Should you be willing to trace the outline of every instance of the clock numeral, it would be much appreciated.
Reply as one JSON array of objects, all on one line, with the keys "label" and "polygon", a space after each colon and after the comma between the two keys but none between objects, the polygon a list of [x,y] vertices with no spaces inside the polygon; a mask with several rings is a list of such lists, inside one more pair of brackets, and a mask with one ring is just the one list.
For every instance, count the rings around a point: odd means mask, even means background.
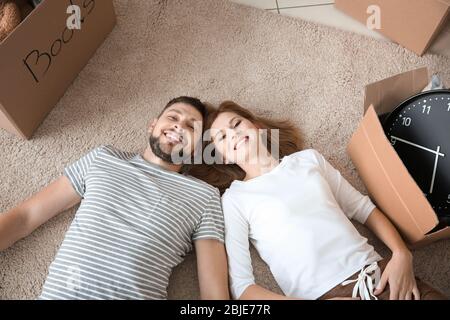
[{"label": "clock numeral", "polygon": [[427,113],[425,114],[429,115],[430,114],[431,106],[428,106],[424,105],[423,108],[423,114]]},{"label": "clock numeral", "polygon": [[409,126],[411,125],[411,121],[412,121],[410,117],[405,117],[407,118],[403,118],[403,125],[408,127]]},{"label": "clock numeral", "polygon": [[391,140],[391,144],[394,146],[397,140],[393,137],[391,137],[390,140]]},{"label": "clock numeral", "polygon": [[450,195],[449,193],[447,203],[449,203],[450,205]]},{"label": "clock numeral", "polygon": [[448,103],[448,110],[446,111],[450,111],[450,103]]}]

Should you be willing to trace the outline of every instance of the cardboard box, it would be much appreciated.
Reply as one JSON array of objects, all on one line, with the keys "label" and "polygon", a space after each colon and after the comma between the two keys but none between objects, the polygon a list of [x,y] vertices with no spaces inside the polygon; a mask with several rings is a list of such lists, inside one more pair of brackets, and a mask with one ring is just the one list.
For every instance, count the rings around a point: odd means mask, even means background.
[{"label": "cardboard box", "polygon": [[450,18],[448,18],[445,26],[444,26],[442,31],[441,31],[436,39],[433,43],[429,50],[431,53],[444,55],[446,56],[450,56]]},{"label": "cardboard box", "polygon": [[366,25],[367,21],[371,14],[367,12],[370,5],[379,5],[381,15],[380,19],[381,23],[381,29],[374,29],[377,31],[419,55],[423,55],[435,39],[443,27],[450,15],[450,0],[335,0],[335,7]]},{"label": "cardboard box", "polygon": [[[29,139],[40,124],[62,96],[66,90],[115,25],[116,19],[112,0],[43,0],[0,45],[0,127],[16,135]],[[67,12],[68,6],[73,4],[79,7],[81,15],[81,29],[69,29],[66,22],[70,16]]]},{"label": "cardboard box", "polygon": [[353,135],[347,147],[347,151],[351,158],[368,191],[371,198],[380,210],[384,212],[391,221],[397,228],[411,248],[420,247],[440,239],[450,238],[450,226],[430,233],[438,224],[438,219],[432,207],[410,174],[386,136],[379,119],[379,115],[391,112],[401,103],[409,97],[421,92],[427,85],[429,81],[428,68],[420,68],[368,85],[365,89],[364,110],[365,114],[358,128]]}]

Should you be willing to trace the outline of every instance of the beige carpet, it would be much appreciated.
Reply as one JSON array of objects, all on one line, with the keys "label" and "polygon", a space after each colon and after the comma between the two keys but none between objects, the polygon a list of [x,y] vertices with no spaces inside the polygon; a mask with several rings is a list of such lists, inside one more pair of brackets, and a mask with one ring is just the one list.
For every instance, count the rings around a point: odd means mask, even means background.
[{"label": "beige carpet", "polygon": [[[450,84],[450,58],[428,55],[420,58],[396,45],[239,5],[223,0],[115,0],[118,25],[39,129],[31,141],[23,141],[0,131],[0,212],[4,211],[43,187],[62,172],[64,166],[99,144],[112,144],[125,150],[138,150],[145,146],[145,131],[147,123],[170,98],[184,94],[197,96],[214,103],[227,99],[233,99],[266,115],[289,117],[303,129],[308,146],[320,151],[361,191],[365,191],[344,149],[362,114],[362,90],[364,85],[391,75],[424,65],[441,72],[444,79]],[[0,299],[34,299],[40,292],[49,266],[76,211],[70,210],[44,225],[27,238],[0,254]],[[414,253],[416,274],[450,296],[450,241],[442,241]],[[195,256],[191,254],[174,272],[169,288],[169,298],[198,298]],[[278,290],[265,265],[253,254],[257,281],[264,286]],[[387,250],[363,228],[358,226],[384,256]]]}]

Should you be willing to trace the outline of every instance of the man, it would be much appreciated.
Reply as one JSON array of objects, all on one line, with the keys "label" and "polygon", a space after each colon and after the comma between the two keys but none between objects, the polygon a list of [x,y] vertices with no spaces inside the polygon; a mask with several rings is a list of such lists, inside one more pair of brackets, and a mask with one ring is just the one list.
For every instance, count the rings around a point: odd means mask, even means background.
[{"label": "man", "polygon": [[101,146],[94,149],[77,161],[64,169],[64,174],[41,191],[8,212],[0,215],[0,251],[6,248],[27,235],[56,215],[81,202],[80,206],[50,269],[39,299],[167,299],[166,287],[172,270],[195,245],[201,299],[229,299],[226,256],[224,246],[224,225],[219,193],[216,189],[197,179],[181,174],[182,164],[174,161],[175,156],[187,160],[201,143],[196,124],[202,124],[207,112],[201,100],[189,97],[180,97],[170,101],[148,128],[149,142],[143,154],[124,152],[110,146]]}]

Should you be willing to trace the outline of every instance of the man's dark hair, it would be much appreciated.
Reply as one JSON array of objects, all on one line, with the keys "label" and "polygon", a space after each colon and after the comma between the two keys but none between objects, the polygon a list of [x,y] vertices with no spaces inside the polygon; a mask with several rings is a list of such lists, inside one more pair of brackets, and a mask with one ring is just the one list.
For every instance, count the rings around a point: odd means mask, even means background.
[{"label": "man's dark hair", "polygon": [[202,116],[202,117],[204,121],[208,113],[208,111],[207,106],[198,99],[193,97],[185,96],[180,96],[169,101],[165,107],[163,109],[158,117],[159,117],[163,114],[166,109],[173,105],[177,103],[183,103],[191,106],[197,110],[198,111],[199,111]]}]

